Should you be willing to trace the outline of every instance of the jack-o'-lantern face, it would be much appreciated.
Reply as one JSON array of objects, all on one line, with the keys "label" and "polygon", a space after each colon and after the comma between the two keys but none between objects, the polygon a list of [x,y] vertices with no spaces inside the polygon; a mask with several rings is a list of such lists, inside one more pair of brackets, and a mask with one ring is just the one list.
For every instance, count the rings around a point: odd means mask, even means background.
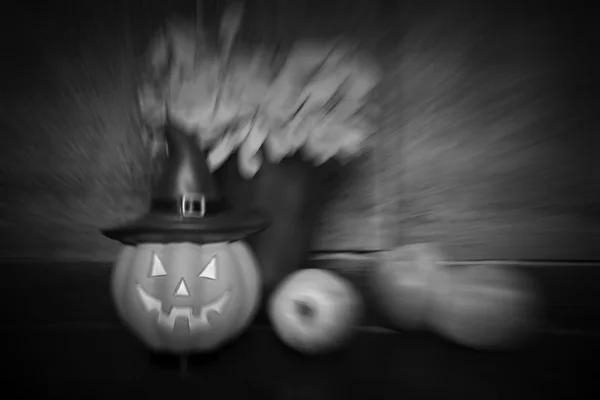
[{"label": "jack-o'-lantern face", "polygon": [[[176,285],[170,285],[174,279],[169,279],[169,275],[159,256],[155,252],[152,258],[148,276],[148,280],[167,280],[163,285],[168,290],[168,285],[173,287],[171,301],[165,301],[167,307],[163,307],[163,301],[159,299],[167,296],[155,297],[145,290],[142,282],[137,282],[136,287],[139,298],[148,312],[157,311],[157,323],[167,329],[174,329],[177,318],[187,320],[189,331],[207,329],[211,327],[207,317],[209,312],[213,311],[218,314],[222,314],[233,289],[229,286],[225,287],[218,279],[219,258],[224,257],[223,255],[214,254],[200,270],[196,277],[190,277],[175,268],[169,268],[181,273],[175,276]],[[194,295],[197,290],[205,290],[215,293],[222,292],[212,300],[203,305],[194,303]],[[196,280],[205,280],[214,282],[196,282]],[[216,285],[216,289],[209,288],[210,284]],[[152,282],[148,286],[157,287]]]},{"label": "jack-o'-lantern face", "polygon": [[120,314],[130,326],[156,347],[156,343],[169,343],[167,347],[196,347],[200,344],[208,348],[210,343],[216,344],[237,332],[253,315],[258,302],[259,288],[259,279],[256,262],[249,248],[242,242],[228,243],[213,243],[201,245],[190,243],[152,244],[142,244],[136,247],[130,246],[123,251],[115,267],[113,278],[113,294]]}]

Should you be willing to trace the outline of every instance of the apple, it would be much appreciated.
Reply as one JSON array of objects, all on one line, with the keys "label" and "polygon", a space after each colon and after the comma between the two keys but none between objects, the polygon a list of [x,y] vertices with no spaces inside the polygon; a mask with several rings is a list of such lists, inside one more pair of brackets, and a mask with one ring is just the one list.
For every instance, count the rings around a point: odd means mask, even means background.
[{"label": "apple", "polygon": [[436,285],[442,284],[441,280],[444,276],[438,273],[442,256],[441,252],[434,244],[428,243],[406,245],[383,253],[380,261],[376,266],[371,277],[372,289],[374,297],[377,301],[384,315],[388,318],[392,328],[399,330],[416,330],[428,328],[432,303],[432,297]]},{"label": "apple", "polygon": [[322,353],[332,351],[339,348],[348,340],[359,321],[363,311],[362,299],[351,283],[337,274],[321,269],[305,269],[294,272],[283,280],[269,299],[268,314],[274,329],[281,340],[291,347],[303,353]]},{"label": "apple", "polygon": [[517,347],[535,334],[541,321],[542,301],[541,295],[533,281],[523,272],[511,267],[496,265],[464,265],[462,266],[449,266],[442,272],[447,275],[447,285],[437,294],[434,320],[435,329],[441,336],[467,347],[483,350],[499,350]]}]

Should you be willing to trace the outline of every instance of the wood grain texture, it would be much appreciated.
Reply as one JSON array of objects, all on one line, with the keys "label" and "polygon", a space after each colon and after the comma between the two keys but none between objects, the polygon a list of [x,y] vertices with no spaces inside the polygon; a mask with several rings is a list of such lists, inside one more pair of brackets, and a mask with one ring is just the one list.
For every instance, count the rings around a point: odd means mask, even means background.
[{"label": "wood grain texture", "polygon": [[366,153],[344,166],[344,170],[327,187],[330,195],[323,205],[318,223],[314,241],[313,250],[344,251],[356,250],[361,251],[378,250],[382,249],[381,228],[381,215],[378,211],[380,200],[376,194],[378,180],[372,178],[377,174],[376,165],[373,161],[373,153]]},{"label": "wood grain texture", "polygon": [[590,33],[580,28],[586,24],[580,15],[553,14],[547,9],[535,11],[515,8],[509,3],[503,7],[436,7],[425,14],[421,8],[400,9],[399,17],[404,34],[387,63],[386,82],[382,91],[385,127],[380,133],[376,154],[379,165],[377,178],[386,197],[382,212],[385,223],[382,234],[386,246],[428,241],[444,242],[448,256],[459,260],[499,258],[508,259],[598,259],[600,238],[600,163],[596,155],[600,142],[597,137],[598,124],[594,116],[598,84],[585,44],[591,44]]},{"label": "wood grain texture", "polygon": [[147,191],[149,162],[139,134],[139,121],[135,107],[136,57],[140,54],[131,35],[130,10],[116,3],[97,3],[73,5],[70,13],[63,12],[68,5],[60,2],[40,8],[19,7],[25,24],[15,28],[21,50],[12,63],[3,65],[12,77],[10,91],[2,95],[2,137],[5,144],[0,151],[2,225],[7,241],[2,248],[2,256],[13,255],[47,257],[94,258],[114,249],[110,241],[101,239],[98,228],[129,217],[137,212],[140,200]]}]

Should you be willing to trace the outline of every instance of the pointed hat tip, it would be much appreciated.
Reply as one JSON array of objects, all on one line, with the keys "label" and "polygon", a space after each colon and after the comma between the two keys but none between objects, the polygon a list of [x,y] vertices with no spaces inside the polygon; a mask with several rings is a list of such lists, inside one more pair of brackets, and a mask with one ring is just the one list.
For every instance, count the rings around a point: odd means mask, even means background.
[{"label": "pointed hat tip", "polygon": [[222,196],[206,161],[206,154],[199,148],[195,136],[187,133],[175,125],[168,125],[165,130],[165,136],[168,148],[168,155],[158,182],[154,189],[154,197],[175,197],[190,193],[202,193],[209,200],[221,200]]}]

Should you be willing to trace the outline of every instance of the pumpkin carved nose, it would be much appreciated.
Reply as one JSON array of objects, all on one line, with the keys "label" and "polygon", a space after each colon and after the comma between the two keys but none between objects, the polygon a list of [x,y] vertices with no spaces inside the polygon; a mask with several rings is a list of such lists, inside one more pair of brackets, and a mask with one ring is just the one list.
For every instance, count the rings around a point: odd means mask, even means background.
[{"label": "pumpkin carved nose", "polygon": [[186,284],[185,283],[184,279],[182,278],[178,284],[176,289],[174,293],[174,296],[177,296],[186,297],[190,296],[189,291]]}]

